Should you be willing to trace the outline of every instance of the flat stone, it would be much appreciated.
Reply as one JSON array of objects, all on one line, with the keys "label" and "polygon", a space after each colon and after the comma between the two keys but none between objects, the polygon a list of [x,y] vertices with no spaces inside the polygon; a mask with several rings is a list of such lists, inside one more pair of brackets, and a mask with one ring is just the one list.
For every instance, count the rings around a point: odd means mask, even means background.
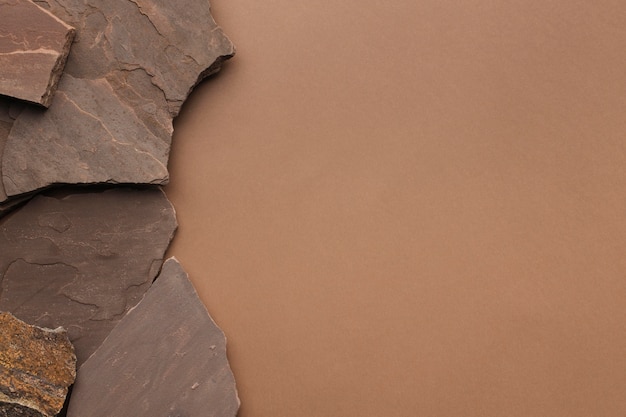
[{"label": "flat stone", "polygon": [[164,254],[177,226],[173,208],[160,189],[143,189],[117,188],[104,191],[53,193],[49,196],[38,195],[21,208],[0,221],[0,309],[9,311],[22,320],[44,327],[65,327],[75,347],[79,365],[91,355],[126,312],[139,301],[160,270]]},{"label": "flat stone", "polygon": [[[31,106],[5,119],[0,127],[0,142],[4,142],[0,168],[2,172],[1,201],[56,184],[140,183],[163,184],[168,181],[167,165],[172,133],[172,122],[192,88],[206,76],[219,70],[223,61],[234,55],[234,47],[212,18],[208,0],[90,0],[78,2],[71,0],[46,0],[37,2],[77,29],[76,37],[57,91],[48,111]],[[7,106],[6,99],[0,99],[0,117]]]},{"label": "flat stone", "polygon": [[51,101],[64,67],[75,32],[74,28],[68,25],[48,11],[29,0],[0,0],[0,94],[9,96],[48,107]]},{"label": "flat stone", "polygon": [[123,318],[100,347],[80,368],[69,404],[68,417],[151,416],[199,416],[232,417],[236,416],[239,404],[234,378],[226,358],[226,340],[222,332],[213,321],[197,295],[186,274],[176,259],[171,258],[165,262],[161,273],[142,301]]},{"label": "flat stone", "polygon": [[30,325],[5,312],[0,312],[0,416],[14,417],[21,416],[51,417],[57,415],[62,408],[70,385],[74,382],[76,375],[76,358],[73,347],[68,338],[65,330],[61,328],[52,330]]},{"label": "flat stone", "polygon": [[[2,172],[2,160],[1,155],[3,154],[5,145],[16,117],[21,111],[23,107],[16,100],[0,97],[0,172]],[[1,217],[5,207],[12,205],[12,202],[8,200],[4,188],[2,181],[0,181],[0,217]]]}]

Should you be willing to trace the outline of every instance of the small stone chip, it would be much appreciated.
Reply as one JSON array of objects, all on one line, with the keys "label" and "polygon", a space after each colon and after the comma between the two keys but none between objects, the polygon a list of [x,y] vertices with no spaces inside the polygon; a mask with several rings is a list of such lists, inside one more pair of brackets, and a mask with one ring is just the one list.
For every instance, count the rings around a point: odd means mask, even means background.
[{"label": "small stone chip", "polygon": [[30,325],[5,312],[0,312],[0,416],[18,416],[51,417],[57,415],[62,408],[70,385],[74,382],[76,375],[76,358],[73,347],[68,338],[65,330],[61,328],[54,330],[46,329]]}]

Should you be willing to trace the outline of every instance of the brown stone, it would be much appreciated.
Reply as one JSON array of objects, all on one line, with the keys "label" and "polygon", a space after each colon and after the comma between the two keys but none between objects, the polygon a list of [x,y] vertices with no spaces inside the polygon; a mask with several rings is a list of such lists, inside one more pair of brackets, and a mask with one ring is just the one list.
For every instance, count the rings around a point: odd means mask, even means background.
[{"label": "brown stone", "polygon": [[49,417],[57,415],[62,408],[70,385],[74,382],[76,375],[76,358],[73,347],[68,338],[65,330],[61,328],[52,330],[30,325],[5,312],[0,312],[0,416],[38,416]]},{"label": "brown stone", "polygon": [[235,382],[226,357],[226,340],[222,332],[213,321],[197,295],[186,274],[176,259],[171,258],[165,262],[161,273],[142,301],[122,319],[99,348],[80,368],[70,401],[68,417],[151,416],[199,416],[234,417],[237,413],[239,402],[235,386]]},{"label": "brown stone", "polygon": [[[21,103],[16,100],[12,100],[5,97],[0,96],[0,174],[2,171],[2,160],[1,155],[3,154],[5,145],[17,114],[21,112],[22,108]],[[12,201],[7,199],[7,198],[2,181],[0,181],[0,218],[3,214],[3,211],[8,207],[12,205]]]},{"label": "brown stone", "polygon": [[[0,200],[34,191],[54,184],[129,183],[163,184],[168,181],[167,165],[172,133],[172,122],[190,91],[203,78],[219,70],[223,61],[234,55],[234,47],[212,18],[207,0],[90,0],[78,2],[70,0],[47,0],[38,2],[77,29],[76,38],[56,94],[48,111],[31,106],[18,113],[0,118],[0,148],[4,147],[0,167],[2,171]],[[0,117],[7,106],[6,99],[0,99]]]},{"label": "brown stone", "polygon": [[35,103],[48,107],[51,101],[64,67],[75,32],[73,28],[62,21],[49,12],[29,0],[0,0],[0,94],[9,96]]},{"label": "brown stone", "polygon": [[64,326],[75,346],[79,364],[89,357],[128,310],[138,302],[149,287],[160,269],[165,251],[176,229],[176,222],[173,208],[160,189],[140,189],[120,188],[103,191],[54,193],[49,196],[39,195],[0,222],[0,309],[11,312],[22,320],[44,327]]}]

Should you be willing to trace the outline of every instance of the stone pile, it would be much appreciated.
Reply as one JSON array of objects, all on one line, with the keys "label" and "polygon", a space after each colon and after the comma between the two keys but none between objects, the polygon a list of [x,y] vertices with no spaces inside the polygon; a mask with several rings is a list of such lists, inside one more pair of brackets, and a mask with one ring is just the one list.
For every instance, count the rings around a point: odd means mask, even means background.
[{"label": "stone pile", "polygon": [[[45,335],[62,335],[74,344],[77,382],[69,401],[69,416],[116,416],[135,415],[236,416],[239,404],[234,379],[227,360],[224,335],[213,322],[177,260],[162,261],[176,228],[175,211],[158,185],[168,182],[167,164],[172,134],[172,122],[193,87],[234,55],[234,47],[213,20],[207,0],[88,0],[80,2],[69,0],[0,0],[0,109],[0,310],[12,313],[11,319],[32,324],[28,331],[43,332],[43,327],[59,329]],[[63,399],[55,399],[53,407],[32,407],[32,395],[25,389],[15,389],[13,376],[0,380],[0,416],[55,416]],[[20,362],[23,358],[7,349],[16,326],[3,323],[0,329],[0,371],[20,372],[32,381],[47,381],[32,361]],[[64,396],[74,377],[62,381],[45,387]],[[33,61],[38,72],[26,71]],[[21,345],[20,351],[30,351],[30,345]],[[27,369],[16,371],[23,362]],[[39,404],[53,403],[44,398]]]},{"label": "stone pile", "polygon": [[66,63],[65,70],[48,110],[33,106],[17,106],[7,99],[0,99],[0,145],[1,159],[0,204],[55,184],[117,184],[121,183],[164,184],[168,179],[167,164],[173,128],[172,122],[192,88],[205,77],[219,70],[223,61],[233,56],[235,48],[212,19],[207,0],[88,0],[81,2],[69,0],[46,0],[38,3],[76,29],[75,39]]}]

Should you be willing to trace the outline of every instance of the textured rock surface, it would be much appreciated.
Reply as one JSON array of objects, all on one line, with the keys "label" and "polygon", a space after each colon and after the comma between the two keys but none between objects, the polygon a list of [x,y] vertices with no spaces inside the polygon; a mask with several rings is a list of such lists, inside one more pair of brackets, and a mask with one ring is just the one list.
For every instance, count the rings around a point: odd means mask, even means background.
[{"label": "textured rock surface", "polygon": [[64,403],[69,387],[74,381],[76,374],[76,358],[73,347],[68,338],[66,331],[60,328],[51,330],[29,325],[6,312],[0,312],[0,416],[54,416],[58,414]]},{"label": "textured rock surface", "polygon": [[74,35],[74,29],[50,13],[29,0],[0,0],[0,93],[9,96],[39,104],[48,107],[55,91],[69,52]]},{"label": "textured rock surface", "polygon": [[[5,144],[10,132],[15,119],[21,111],[23,107],[22,103],[6,98],[0,97],[0,174],[2,171],[2,155],[4,151]],[[7,200],[7,196],[5,192],[3,183],[0,180],[0,216],[1,216],[4,208],[10,206],[11,202]]]},{"label": "textured rock surface", "polygon": [[235,417],[239,406],[234,379],[226,358],[226,340],[221,330],[215,325],[178,262],[172,257],[164,265],[161,273],[142,301],[124,317],[99,348],[80,368],[69,406],[68,417],[124,416],[196,416]]},{"label": "textured rock surface", "polygon": [[222,62],[234,54],[234,47],[211,17],[208,1],[186,0],[174,2],[166,0],[89,0],[82,2],[67,0],[45,0],[38,3],[77,29],[76,37],[59,86],[48,111],[31,107],[9,117],[1,110],[8,107],[7,99],[0,99],[0,147],[4,147],[1,164],[3,189],[0,193],[0,199],[27,193],[57,183],[165,183],[168,178],[167,166],[172,130],[172,121],[194,85],[207,75],[218,70]]},{"label": "textured rock surface", "polygon": [[174,210],[162,191],[157,189],[140,190],[119,188],[100,192],[79,192],[67,195],[37,196],[20,209],[0,221],[0,309],[11,312],[22,320],[44,327],[64,326],[75,346],[79,363],[83,362],[97,347],[126,312],[139,301],[160,269],[164,253],[174,233],[176,226]]}]

